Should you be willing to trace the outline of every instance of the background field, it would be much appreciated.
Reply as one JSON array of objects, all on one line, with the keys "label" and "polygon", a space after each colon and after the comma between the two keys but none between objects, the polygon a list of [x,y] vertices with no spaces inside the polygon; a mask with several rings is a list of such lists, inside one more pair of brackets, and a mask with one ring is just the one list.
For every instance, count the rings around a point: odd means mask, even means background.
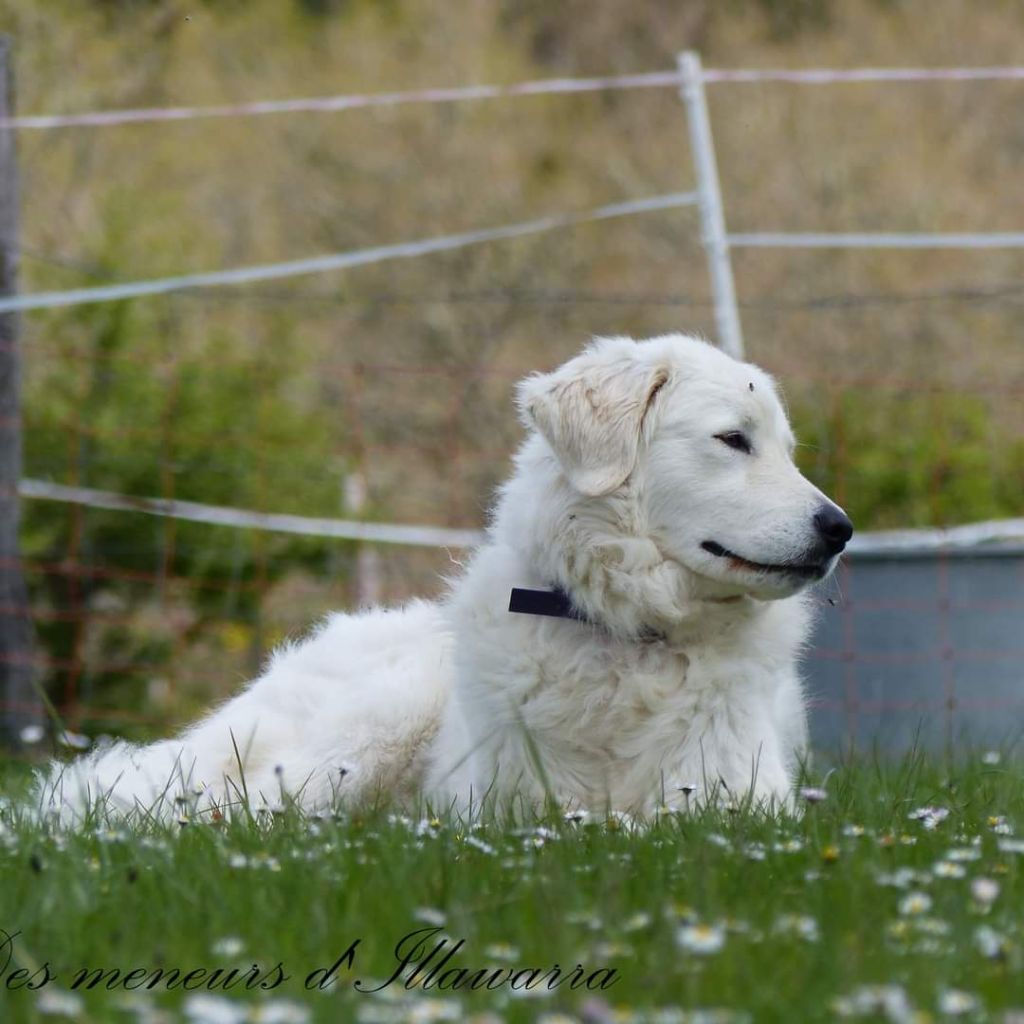
[{"label": "background field", "polygon": [[[520,433],[508,400],[516,377],[567,358],[592,333],[713,330],[695,210],[644,215],[431,257],[284,283],[29,314],[24,322],[26,475],[45,480],[271,511],[477,527]],[[270,261],[477,228],[693,187],[684,111],[673,89],[362,111],[21,133],[24,289],[41,290]],[[696,46],[709,66],[1001,65],[1018,59],[1024,14],[1017,3],[747,0],[554,5],[496,0],[452,4],[319,0],[218,3],[0,0],[0,26],[14,36],[20,112],[223,102],[673,68],[676,51]],[[783,378],[807,473],[849,509],[859,528],[946,524],[1021,514],[1024,504],[1020,252],[742,252],[734,259],[749,354]],[[380,547],[360,589],[356,546],[169,522],[35,501],[26,504],[23,533],[44,681],[73,726],[89,732],[166,730],[253,674],[269,646],[332,607],[439,591],[450,553]],[[709,97],[730,230],[983,230],[1019,228],[1020,83],[713,87]],[[357,509],[351,482],[359,478],[367,495]]]}]

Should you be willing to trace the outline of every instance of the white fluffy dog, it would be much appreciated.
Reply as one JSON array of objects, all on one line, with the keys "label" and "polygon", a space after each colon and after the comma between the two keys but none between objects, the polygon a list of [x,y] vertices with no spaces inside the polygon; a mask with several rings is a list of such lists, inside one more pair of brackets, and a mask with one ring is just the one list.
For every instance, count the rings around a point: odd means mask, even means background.
[{"label": "white fluffy dog", "polygon": [[642,814],[695,788],[694,802],[729,795],[777,805],[788,798],[806,737],[806,715],[796,662],[809,625],[805,587],[830,573],[853,530],[847,516],[794,468],[792,434],[771,377],[694,338],[671,335],[640,342],[624,338],[600,339],[553,373],[531,376],[519,386],[519,408],[530,432],[499,498],[485,541],[442,601],[329,617],[309,638],[277,650],[263,676],[179,737],[141,748],[120,743],[49,772],[36,790],[40,808],[75,822],[98,800],[108,813],[173,816],[184,799],[201,812],[294,801],[310,811],[387,796],[406,801],[425,794],[434,804],[469,812],[488,800],[514,797],[533,807],[548,799],[601,813],[611,810]]}]

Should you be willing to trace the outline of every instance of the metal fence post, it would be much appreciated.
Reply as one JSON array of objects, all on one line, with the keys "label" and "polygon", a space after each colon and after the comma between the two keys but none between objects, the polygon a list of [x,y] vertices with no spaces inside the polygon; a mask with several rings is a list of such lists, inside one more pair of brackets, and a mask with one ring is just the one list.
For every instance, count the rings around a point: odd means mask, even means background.
[{"label": "metal fence post", "polygon": [[[19,509],[18,488],[22,465],[20,383],[19,313],[0,313],[0,746],[17,749],[30,741],[28,727],[39,736],[44,719],[42,705],[34,684],[33,630],[18,544]],[[14,128],[0,128],[0,295],[9,296],[17,292],[19,242],[18,237],[18,183]],[[13,116],[13,66],[10,37],[0,36],[0,116]]]},{"label": "metal fence post", "polygon": [[718,343],[723,350],[737,358],[744,358],[744,347],[731,264],[718,175],[705,92],[701,60],[696,52],[688,51],[679,55],[678,65],[682,78],[681,95],[687,107],[689,129],[699,202],[702,231],[702,241],[707,257],[712,287]]}]

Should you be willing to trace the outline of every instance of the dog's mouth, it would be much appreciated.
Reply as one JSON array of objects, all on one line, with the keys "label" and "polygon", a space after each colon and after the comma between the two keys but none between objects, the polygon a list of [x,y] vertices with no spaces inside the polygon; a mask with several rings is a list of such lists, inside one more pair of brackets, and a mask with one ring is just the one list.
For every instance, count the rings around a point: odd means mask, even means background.
[{"label": "dog's mouth", "polygon": [[712,540],[707,540],[701,543],[701,548],[713,555],[727,559],[731,568],[763,573],[771,573],[792,576],[810,580],[821,578],[827,573],[828,562],[771,564],[757,562],[744,558]]}]

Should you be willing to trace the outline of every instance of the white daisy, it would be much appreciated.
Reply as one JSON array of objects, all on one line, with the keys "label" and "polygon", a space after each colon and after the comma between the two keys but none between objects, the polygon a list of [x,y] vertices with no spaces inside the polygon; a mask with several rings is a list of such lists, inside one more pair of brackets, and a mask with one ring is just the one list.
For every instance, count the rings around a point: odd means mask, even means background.
[{"label": "white daisy", "polygon": [[949,850],[945,855],[945,859],[949,861],[960,862],[971,862],[980,859],[981,855],[981,851],[975,847],[957,847]]},{"label": "white daisy", "polygon": [[982,925],[976,929],[973,937],[975,946],[982,955],[989,959],[998,959],[1004,954],[1006,947],[1006,940],[1002,935],[987,925]]},{"label": "white daisy", "polygon": [[58,734],[57,739],[59,745],[76,750],[86,750],[92,745],[92,741],[88,736],[68,730],[64,730]]},{"label": "white daisy", "polygon": [[961,990],[953,989],[947,989],[940,992],[938,1000],[938,1008],[941,1013],[952,1016],[958,1016],[973,1012],[978,1006],[977,997]]},{"label": "white daisy", "polygon": [[244,949],[244,943],[242,939],[236,936],[228,936],[215,941],[211,947],[211,952],[216,956],[234,958],[240,955]]},{"label": "white daisy", "polygon": [[827,793],[825,789],[820,787],[802,787],[799,791],[800,796],[807,804],[814,804],[824,801],[827,797]]},{"label": "white daisy", "polygon": [[256,1008],[251,1017],[254,1024],[308,1024],[312,1014],[308,1006],[291,1000],[277,999],[264,1003]]},{"label": "white daisy", "polygon": [[819,930],[817,920],[809,915],[788,914],[778,917],[773,926],[774,934],[796,937],[809,942],[816,942],[819,938]]},{"label": "white daisy", "polygon": [[192,1024],[242,1024],[248,1019],[248,1005],[222,997],[202,994],[195,994],[186,998],[182,1008],[186,1019]]},{"label": "white daisy", "polygon": [[925,829],[931,830],[935,828],[945,820],[949,814],[948,808],[937,806],[924,806],[914,810],[907,816],[912,820],[919,821]]},{"label": "white daisy", "polygon": [[445,925],[446,921],[446,916],[440,909],[429,907],[420,907],[415,910],[412,915],[415,920],[432,926],[441,927]]},{"label": "white daisy", "polygon": [[688,952],[700,955],[710,955],[718,952],[724,947],[726,935],[725,929],[719,926],[699,924],[692,924],[681,927],[676,934],[677,945]]},{"label": "white daisy", "polygon": [[987,907],[998,897],[1000,890],[999,884],[994,880],[984,877],[979,877],[972,880],[970,887],[972,897],[977,903]]},{"label": "white daisy", "polygon": [[908,893],[898,904],[898,910],[901,915],[906,916],[917,916],[925,914],[931,909],[932,903],[931,897],[925,893],[918,891]]},{"label": "white daisy", "polygon": [[80,995],[57,988],[46,988],[41,991],[36,1003],[36,1008],[38,1012],[45,1015],[75,1018],[82,1014],[84,1010],[84,1002]]},{"label": "white daisy", "polygon": [[41,742],[45,735],[45,730],[43,726],[36,724],[25,725],[20,731],[19,736],[21,743],[28,745],[33,745]]}]

